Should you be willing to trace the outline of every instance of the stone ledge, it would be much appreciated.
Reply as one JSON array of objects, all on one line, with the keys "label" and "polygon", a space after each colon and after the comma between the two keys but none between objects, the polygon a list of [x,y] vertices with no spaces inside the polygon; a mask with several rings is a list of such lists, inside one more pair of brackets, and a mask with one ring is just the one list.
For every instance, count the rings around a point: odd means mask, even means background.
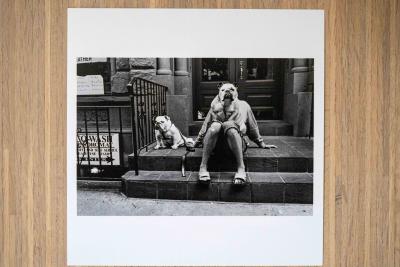
[{"label": "stone ledge", "polygon": [[[264,137],[265,143],[277,145],[278,149],[265,149],[257,148],[255,144],[251,144],[245,155],[245,162],[249,172],[313,172],[313,141],[306,138],[288,137],[283,137]],[[143,151],[139,157],[139,168],[142,170],[151,170],[166,171],[181,170],[182,156],[186,154],[186,150],[182,147],[175,150],[170,149],[154,150],[152,144],[147,152]],[[235,167],[234,159],[226,159],[222,160],[214,154],[209,161],[209,171],[233,171]],[[197,171],[201,162],[202,152],[202,148],[196,148],[195,152],[190,152],[186,157],[186,170],[193,171]],[[129,159],[131,163],[134,155],[129,155]]]},{"label": "stone ledge", "polygon": [[134,172],[130,171],[123,175],[123,193],[129,197],[160,199],[197,200],[235,202],[264,203],[298,203],[309,204],[313,203],[313,175],[310,173],[256,173],[252,172],[248,173],[249,181],[247,185],[243,186],[236,186],[232,184],[232,180],[234,173],[228,172],[211,172],[212,181],[208,184],[202,184],[197,181],[198,172],[187,172],[186,177],[182,177],[180,172],[174,171],[140,171],[138,176],[135,176]]},{"label": "stone ledge", "polygon": [[88,180],[78,180],[77,183],[77,188],[80,189],[99,190],[111,190],[120,191],[122,187],[122,182],[120,181],[110,181]]}]

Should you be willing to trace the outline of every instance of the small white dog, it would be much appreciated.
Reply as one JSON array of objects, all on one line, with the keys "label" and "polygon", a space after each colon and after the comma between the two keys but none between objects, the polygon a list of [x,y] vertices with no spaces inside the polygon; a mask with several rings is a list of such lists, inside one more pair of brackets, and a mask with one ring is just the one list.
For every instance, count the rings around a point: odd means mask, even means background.
[{"label": "small white dog", "polygon": [[155,134],[157,145],[153,148],[156,149],[165,148],[170,146],[172,149],[176,149],[181,146],[193,146],[194,142],[192,138],[188,138],[182,135],[180,131],[172,122],[169,117],[165,115],[166,116],[160,116],[156,117],[155,122]]}]

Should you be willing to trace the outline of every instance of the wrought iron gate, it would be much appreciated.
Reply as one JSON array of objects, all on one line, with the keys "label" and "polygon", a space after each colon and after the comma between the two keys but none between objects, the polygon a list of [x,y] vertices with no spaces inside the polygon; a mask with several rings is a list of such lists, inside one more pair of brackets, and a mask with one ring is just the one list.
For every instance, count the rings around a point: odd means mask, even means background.
[{"label": "wrought iron gate", "polygon": [[166,95],[167,87],[141,78],[134,78],[128,84],[128,93],[115,95],[92,95],[78,96],[77,103],[77,165],[78,177],[119,177],[131,168],[128,161],[129,154],[133,154],[133,162],[132,167],[138,175],[139,168],[138,163],[138,155],[142,149],[148,149],[149,145],[155,142],[153,119],[157,116],[166,114]]}]

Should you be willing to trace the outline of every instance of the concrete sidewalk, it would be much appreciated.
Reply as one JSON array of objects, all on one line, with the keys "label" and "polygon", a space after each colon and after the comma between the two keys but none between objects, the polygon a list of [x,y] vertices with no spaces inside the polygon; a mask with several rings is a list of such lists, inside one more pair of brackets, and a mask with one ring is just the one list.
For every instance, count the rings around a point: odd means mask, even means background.
[{"label": "concrete sidewalk", "polygon": [[77,198],[78,204],[78,215],[85,216],[308,216],[312,215],[312,204],[271,204],[219,202],[197,201],[161,200],[148,199],[128,198],[120,192],[78,190]]}]

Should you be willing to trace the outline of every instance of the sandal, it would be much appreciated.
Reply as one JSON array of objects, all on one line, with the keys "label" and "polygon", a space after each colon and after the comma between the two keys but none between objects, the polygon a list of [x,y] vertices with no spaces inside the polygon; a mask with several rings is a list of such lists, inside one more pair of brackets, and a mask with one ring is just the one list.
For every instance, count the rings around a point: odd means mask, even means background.
[{"label": "sandal", "polygon": [[245,173],[244,175],[242,174],[236,173],[233,180],[233,184],[236,185],[245,185],[247,182],[247,178]]},{"label": "sandal", "polygon": [[200,173],[199,171],[199,179],[197,179],[201,182],[210,182],[211,179],[210,176],[209,172],[202,172]]}]

